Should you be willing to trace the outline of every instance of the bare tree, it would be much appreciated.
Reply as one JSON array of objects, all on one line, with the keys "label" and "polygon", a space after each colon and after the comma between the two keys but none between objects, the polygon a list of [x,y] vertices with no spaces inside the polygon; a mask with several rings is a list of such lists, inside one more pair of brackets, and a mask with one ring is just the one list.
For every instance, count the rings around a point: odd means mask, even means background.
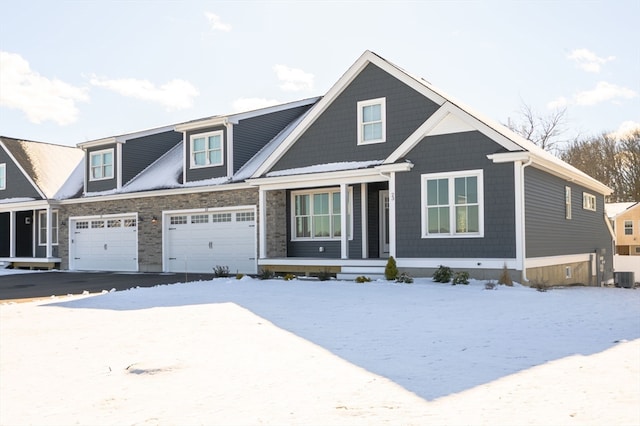
[{"label": "bare tree", "polygon": [[566,108],[557,109],[549,114],[544,116],[538,114],[527,104],[523,102],[518,113],[518,119],[514,120],[509,119],[506,126],[543,149],[558,154],[560,142],[566,142],[558,138],[566,131]]}]

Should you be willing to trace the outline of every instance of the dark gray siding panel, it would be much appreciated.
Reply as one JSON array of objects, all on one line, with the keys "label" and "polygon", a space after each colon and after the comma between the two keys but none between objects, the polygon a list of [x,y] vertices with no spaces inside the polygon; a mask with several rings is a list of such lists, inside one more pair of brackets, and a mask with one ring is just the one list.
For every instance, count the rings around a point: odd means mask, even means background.
[{"label": "dark gray siding panel", "polygon": [[[605,248],[611,255],[612,240],[604,219],[604,196],[529,166],[525,171],[525,216],[526,238],[526,257],[537,257],[589,253]],[[596,196],[596,211],[584,210],[582,201],[583,191]],[[572,203],[572,219],[565,219],[565,186],[571,187]]]},{"label": "dark gray siding panel", "polygon": [[171,131],[161,133],[129,140],[122,146],[122,154],[123,158],[122,165],[122,184],[124,185],[177,144],[182,140],[182,133]]},{"label": "dark gray siding panel", "polygon": [[[379,160],[385,159],[392,152],[419,126],[438,109],[438,105],[374,65],[369,64],[353,82],[349,85],[305,132],[271,170],[281,170],[319,164],[348,161]],[[381,97],[386,97],[386,142],[382,143],[357,146],[357,102]]]},{"label": "dark gray siding panel", "polygon": [[0,212],[0,257],[9,257],[10,253],[10,240],[11,242],[10,233],[10,212]]},{"label": "dark gray siding panel", "polygon": [[[515,205],[513,164],[495,164],[486,158],[487,154],[493,153],[501,149],[499,145],[479,132],[465,132],[463,133],[427,137],[412,150],[407,157],[415,165],[411,172],[397,173],[396,190],[397,233],[397,257],[416,258],[515,258]],[[484,238],[421,238],[421,174],[468,170],[482,169],[484,182]]]},{"label": "dark gray siding panel", "polygon": [[[219,127],[214,127],[187,132],[185,140],[186,164],[186,181],[191,182],[227,176],[227,147],[228,141],[226,126],[217,126]],[[219,130],[223,131],[224,146],[223,159],[223,165],[210,167],[196,168],[190,169],[191,147],[190,139],[192,135],[195,135]]]},{"label": "dark gray siding panel", "polygon": [[[119,172],[118,167],[118,154],[115,143],[111,144],[87,149],[85,156],[85,176],[87,176],[87,192],[97,192],[109,190],[117,188],[117,177]],[[100,151],[112,148],[114,153],[113,160],[114,161],[113,168],[114,172],[113,175],[114,177],[110,179],[92,181],[89,179],[90,173],[90,154],[93,152]]]},{"label": "dark gray siding panel", "polygon": [[2,149],[0,149],[0,164],[6,164],[6,187],[4,190],[0,190],[0,199],[19,198],[27,198],[42,199],[42,198],[37,191],[14,162],[12,158]]},{"label": "dark gray siding panel", "polygon": [[279,133],[290,123],[309,109],[312,105],[306,105],[242,120],[233,128],[234,150],[234,173],[246,163],[250,159],[267,143],[271,140]]}]

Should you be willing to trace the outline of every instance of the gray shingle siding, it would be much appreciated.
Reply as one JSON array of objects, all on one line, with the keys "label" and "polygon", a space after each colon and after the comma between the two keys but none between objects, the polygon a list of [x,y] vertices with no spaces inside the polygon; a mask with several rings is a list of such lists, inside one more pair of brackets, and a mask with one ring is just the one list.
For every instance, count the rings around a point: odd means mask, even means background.
[{"label": "gray shingle siding", "polygon": [[[185,139],[186,180],[186,182],[191,182],[227,176],[227,158],[228,140],[227,131],[225,126],[218,126],[214,127],[196,130],[187,132]],[[223,131],[223,164],[219,166],[196,168],[190,168],[191,150],[191,136],[220,130]]]},{"label": "gray shingle siding", "polygon": [[[437,110],[438,105],[371,63],[358,76],[333,102],[304,133],[271,170],[276,171],[318,164],[349,161],[380,160],[386,158],[418,127]],[[357,102],[381,97],[386,97],[386,142],[357,146]]]},{"label": "gray shingle siding", "polygon": [[[610,255],[613,241],[604,221],[604,196],[574,183],[569,182],[529,166],[525,171],[525,216],[526,238],[526,257],[552,256],[587,253],[605,248]],[[583,191],[596,196],[596,212],[583,209]],[[572,219],[565,219],[565,186],[571,187]]]},{"label": "gray shingle siding", "polygon": [[0,191],[0,199],[19,198],[27,198],[42,199],[42,198],[34,187],[29,181],[18,167],[4,150],[5,149],[0,149],[0,164],[6,164],[6,172],[5,189]]},{"label": "gray shingle siding", "polygon": [[[500,149],[499,145],[478,131],[427,137],[406,156],[416,166],[409,172],[396,174],[397,250],[397,257],[416,258],[422,257],[431,258],[515,258],[514,168],[512,164],[495,164],[486,158],[487,154],[493,153]],[[483,169],[484,191],[484,238],[421,238],[421,174],[471,170]]]},{"label": "gray shingle siding", "polygon": [[[109,190],[117,188],[117,177],[119,172],[118,167],[118,154],[115,143],[87,149],[85,157],[85,172],[87,188],[86,192],[97,192]],[[91,153],[109,149],[113,149],[113,178],[94,181],[90,180],[90,163]]]},{"label": "gray shingle siding", "polygon": [[122,154],[123,158],[122,167],[122,181],[123,186],[182,140],[182,133],[171,131],[161,133],[142,137],[128,140],[122,147]]}]

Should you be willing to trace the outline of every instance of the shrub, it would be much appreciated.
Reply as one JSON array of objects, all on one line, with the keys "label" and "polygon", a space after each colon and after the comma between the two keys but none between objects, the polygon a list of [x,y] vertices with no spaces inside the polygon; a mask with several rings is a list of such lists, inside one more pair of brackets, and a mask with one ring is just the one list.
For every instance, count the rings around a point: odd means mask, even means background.
[{"label": "shrub", "polygon": [[261,269],[258,276],[260,278],[258,279],[264,280],[271,279],[275,276],[274,272],[268,269]]},{"label": "shrub", "polygon": [[513,286],[513,282],[511,278],[508,270],[506,264],[504,264],[502,272],[498,280],[498,283],[503,285],[512,286]]},{"label": "shrub", "polygon": [[496,285],[497,284],[493,281],[488,281],[490,282],[485,283],[485,290],[490,290],[495,289]]},{"label": "shrub", "polygon": [[440,265],[438,269],[434,272],[432,279],[436,282],[447,283],[451,281],[453,275],[453,271],[451,268],[441,265]]},{"label": "shrub", "polygon": [[218,265],[214,268],[213,269],[213,273],[214,277],[218,278],[223,277],[227,277],[230,275],[228,266],[224,266]]},{"label": "shrub", "polygon": [[414,282],[413,278],[408,274],[409,273],[404,272],[397,277],[396,282],[410,284]]},{"label": "shrub", "polygon": [[371,282],[371,280],[369,277],[365,276],[359,276],[355,278],[355,282],[358,283],[364,283]]},{"label": "shrub", "polygon": [[283,277],[285,281],[288,281],[296,279],[296,275],[289,273],[288,273]]},{"label": "shrub", "polygon": [[326,281],[331,279],[332,277],[332,275],[328,269],[326,269],[321,271],[320,271],[317,276],[320,281]]},{"label": "shrub", "polygon": [[465,271],[461,271],[459,272],[455,272],[452,283],[454,285],[459,284],[463,284],[465,285],[469,284],[469,273]]},{"label": "shrub", "polygon": [[236,276],[236,278],[237,280],[241,280],[244,276],[245,275],[241,273],[237,273]]},{"label": "shrub", "polygon": [[385,278],[388,280],[394,280],[396,279],[398,275],[398,271],[396,262],[393,256],[390,256],[387,262],[385,269]]}]

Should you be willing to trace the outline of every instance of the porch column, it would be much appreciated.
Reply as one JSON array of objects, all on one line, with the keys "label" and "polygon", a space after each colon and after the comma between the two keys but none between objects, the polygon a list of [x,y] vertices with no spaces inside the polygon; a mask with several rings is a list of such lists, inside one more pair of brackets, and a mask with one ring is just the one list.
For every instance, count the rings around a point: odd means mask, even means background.
[{"label": "porch column", "polygon": [[362,253],[362,258],[364,259],[368,258],[368,220],[367,211],[368,207],[367,188],[367,184],[362,182],[361,187],[361,219],[362,227],[361,225]]},{"label": "porch column", "polygon": [[347,222],[348,214],[348,196],[347,185],[343,183],[344,184],[340,184],[341,215],[341,259],[348,259],[348,227],[347,229],[348,221]]},{"label": "porch column", "polygon": [[14,211],[10,211],[10,236],[9,234],[10,246],[9,257],[16,257],[16,212]]},{"label": "porch column", "polygon": [[266,224],[267,216],[266,211],[267,207],[266,200],[266,191],[260,187],[259,192],[259,221],[258,225],[259,247],[259,258],[263,259],[267,258],[266,241],[267,228]]},{"label": "porch column", "polygon": [[389,255],[395,258],[397,257],[396,254],[396,173],[391,171],[389,178],[389,245]]},{"label": "porch column", "polygon": [[50,259],[53,255],[52,250],[52,210],[50,205],[47,205],[46,214],[46,257]]}]

